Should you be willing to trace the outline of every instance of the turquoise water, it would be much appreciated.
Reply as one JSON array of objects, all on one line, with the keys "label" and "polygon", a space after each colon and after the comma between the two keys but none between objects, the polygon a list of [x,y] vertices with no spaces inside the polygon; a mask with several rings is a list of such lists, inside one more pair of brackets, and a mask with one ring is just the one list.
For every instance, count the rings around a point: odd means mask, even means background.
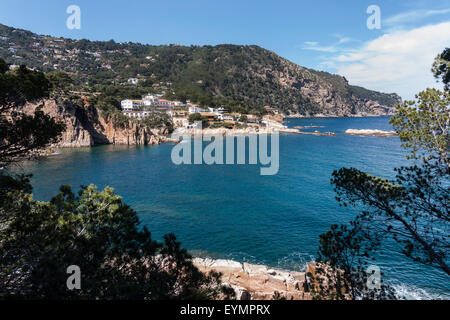
[{"label": "turquoise water", "polygon": [[[22,170],[34,173],[33,183],[35,199],[48,200],[57,193],[60,184],[69,184],[76,188],[81,185],[95,184],[100,187],[111,186],[137,211],[143,223],[149,227],[154,237],[160,239],[165,233],[174,232],[183,245],[197,255],[231,259],[269,265],[280,268],[302,270],[307,262],[314,258],[317,251],[319,235],[328,230],[330,224],[348,222],[356,212],[339,207],[329,180],[333,170],[343,167],[355,167],[364,171],[386,177],[393,177],[393,168],[405,164],[405,152],[401,149],[398,137],[387,138],[348,136],[343,134],[347,128],[392,130],[387,118],[326,119],[294,119],[286,121],[288,126],[316,125],[325,126],[321,131],[333,131],[337,133],[337,137],[321,137],[305,135],[280,135],[280,170],[276,176],[260,176],[260,166],[250,165],[173,165],[170,156],[173,145],[168,144],[152,147],[107,146],[60,151],[61,153],[39,161],[23,163]],[[386,244],[377,263],[385,274],[385,280],[394,283],[398,289],[416,298],[444,297],[449,298],[450,290],[448,276],[433,269],[412,263],[397,253],[392,246]]]}]

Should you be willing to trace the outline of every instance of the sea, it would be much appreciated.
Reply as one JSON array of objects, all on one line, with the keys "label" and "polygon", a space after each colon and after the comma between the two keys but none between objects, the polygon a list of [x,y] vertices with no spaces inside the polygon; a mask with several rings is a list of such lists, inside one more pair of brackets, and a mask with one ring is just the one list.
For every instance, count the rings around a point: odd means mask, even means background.
[{"label": "sea", "polygon": [[[383,138],[344,135],[346,129],[375,129],[393,131],[388,117],[364,118],[313,118],[289,119],[284,124],[289,127],[304,126],[319,126],[304,131],[330,131],[336,133],[334,137],[309,135],[281,134],[279,138],[279,169],[276,175],[261,175],[261,165],[245,164],[240,165],[174,164],[171,157],[174,144],[164,144],[157,146],[101,146],[89,148],[65,149],[58,150],[55,154],[39,160],[22,163],[19,170],[33,174],[32,182],[34,198],[38,200],[48,200],[57,194],[60,185],[71,185],[74,190],[79,190],[80,186],[94,184],[101,188],[109,185],[136,211],[143,225],[147,226],[155,239],[162,239],[164,234],[174,233],[179,241],[195,256],[234,260],[289,270],[303,271],[308,263],[317,257],[320,235],[328,230],[331,224],[341,224],[350,222],[361,208],[345,208],[340,206],[330,180],[333,171],[345,167],[352,167],[379,176],[392,179],[395,175],[394,168],[407,165],[406,152],[402,147],[398,137]],[[399,295],[408,299],[450,299],[450,281],[446,274],[433,268],[412,262],[401,254],[397,244],[386,240],[373,263],[381,268],[383,281],[393,285]]]}]

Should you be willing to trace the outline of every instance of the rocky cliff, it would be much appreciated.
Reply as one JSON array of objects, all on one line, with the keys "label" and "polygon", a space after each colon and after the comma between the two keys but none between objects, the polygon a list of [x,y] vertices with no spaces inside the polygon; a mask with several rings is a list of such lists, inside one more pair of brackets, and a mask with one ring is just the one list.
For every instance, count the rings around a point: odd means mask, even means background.
[{"label": "rocky cliff", "polygon": [[398,95],[394,94],[386,94],[373,91],[360,87],[350,85],[345,77],[343,77],[302,67],[280,57],[281,72],[275,72],[275,79],[286,92],[286,96],[291,101],[295,101],[296,97],[301,97],[300,103],[293,103],[289,105],[279,107],[289,117],[298,117],[311,116],[318,117],[333,116],[337,117],[358,116],[373,116],[390,115],[394,113],[394,107],[402,101]]},{"label": "rocky cliff", "polygon": [[31,114],[38,109],[49,115],[58,121],[62,122],[66,125],[66,129],[62,136],[60,142],[53,147],[88,147],[97,145],[110,144],[135,145],[156,145],[168,141],[165,135],[169,133],[169,128],[153,129],[130,120],[118,123],[112,116],[102,116],[94,106],[80,106],[69,101],[58,102],[52,99],[48,99],[37,103],[28,103],[24,108],[24,113]]}]

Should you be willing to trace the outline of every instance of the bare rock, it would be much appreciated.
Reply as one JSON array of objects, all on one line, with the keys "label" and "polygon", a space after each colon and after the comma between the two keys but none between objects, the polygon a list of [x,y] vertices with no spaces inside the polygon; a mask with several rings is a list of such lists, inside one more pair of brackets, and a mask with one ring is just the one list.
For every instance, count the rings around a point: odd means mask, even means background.
[{"label": "bare rock", "polygon": [[144,125],[132,121],[131,119],[123,123],[118,123],[111,117],[104,117],[98,113],[96,108],[92,106],[80,106],[69,101],[58,102],[53,99],[49,99],[36,103],[28,103],[24,108],[25,114],[31,114],[38,110],[40,110],[57,120],[64,123],[66,127],[59,142],[51,147],[88,147],[98,145],[111,144],[134,145],[156,145],[170,140],[163,136],[169,133],[168,128],[156,129],[151,129]]},{"label": "bare rock", "polygon": [[275,269],[262,265],[256,265],[228,260],[218,260],[195,258],[192,262],[203,272],[208,272],[213,270],[222,273],[222,281],[234,289],[237,299],[271,300],[276,298],[279,299],[288,299],[301,300],[311,298],[304,292],[302,283],[305,281],[305,273],[301,272],[293,272]]}]

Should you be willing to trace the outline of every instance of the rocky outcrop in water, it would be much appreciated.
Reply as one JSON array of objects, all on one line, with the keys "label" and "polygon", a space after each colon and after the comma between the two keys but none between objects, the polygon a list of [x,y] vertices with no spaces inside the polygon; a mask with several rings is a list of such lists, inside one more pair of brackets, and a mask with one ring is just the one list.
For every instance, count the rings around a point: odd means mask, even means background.
[{"label": "rocky outcrop in water", "polygon": [[110,116],[103,117],[94,106],[81,106],[70,101],[57,102],[53,98],[36,103],[28,103],[24,108],[24,113],[31,114],[38,109],[49,115],[58,121],[62,122],[66,125],[66,129],[61,138],[60,142],[52,147],[87,147],[108,144],[137,145],[156,145],[168,141],[165,135],[170,133],[170,128],[153,129],[143,124],[128,120],[119,123]]},{"label": "rocky outcrop in water", "polygon": [[362,130],[356,129],[349,129],[345,131],[345,134],[350,135],[369,136],[388,137],[390,137],[398,135],[398,133],[394,131],[385,131],[374,129],[360,129]]}]

